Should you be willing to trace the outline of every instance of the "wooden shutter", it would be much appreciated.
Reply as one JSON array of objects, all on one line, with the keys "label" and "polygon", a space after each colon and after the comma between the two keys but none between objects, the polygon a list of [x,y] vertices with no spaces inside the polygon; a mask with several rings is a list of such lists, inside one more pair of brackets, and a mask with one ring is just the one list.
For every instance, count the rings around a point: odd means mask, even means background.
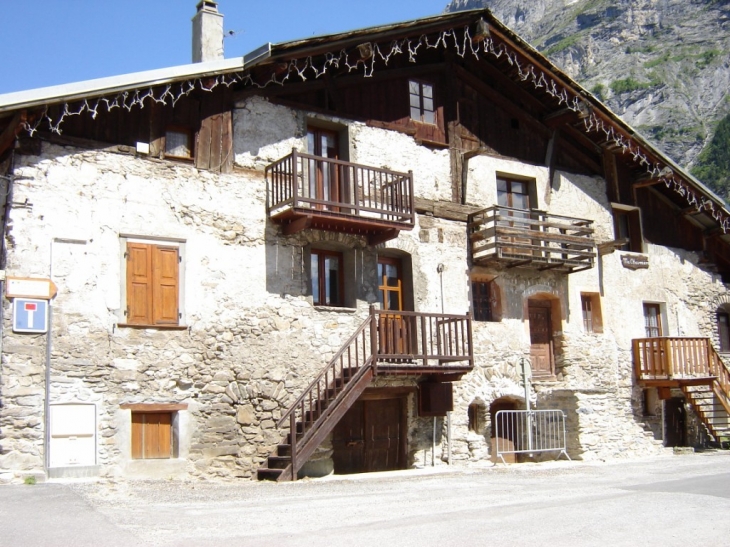
[{"label": "wooden shutter", "polygon": [[153,324],[178,324],[179,266],[179,255],[177,247],[171,247],[153,246],[153,307]]},{"label": "wooden shutter", "polygon": [[127,243],[127,320],[128,324],[149,325],[177,325],[179,321],[179,248],[137,243]]},{"label": "wooden shutter", "polygon": [[171,457],[172,432],[172,413],[168,412],[132,412],[132,459],[165,459]]},{"label": "wooden shutter", "polygon": [[152,324],[152,261],[151,246],[146,244],[127,243],[127,322],[131,324]]}]

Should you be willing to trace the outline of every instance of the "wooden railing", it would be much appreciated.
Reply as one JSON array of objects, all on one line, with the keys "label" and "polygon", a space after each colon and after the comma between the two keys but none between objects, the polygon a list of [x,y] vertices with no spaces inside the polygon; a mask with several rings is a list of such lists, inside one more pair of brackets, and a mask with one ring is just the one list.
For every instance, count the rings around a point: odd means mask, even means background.
[{"label": "wooden railing", "polygon": [[534,267],[541,269],[563,269],[570,273],[593,267],[596,251],[591,220],[568,217],[535,210],[524,210],[501,206],[494,206],[469,215],[468,227],[473,261],[478,264],[499,261],[514,265]]},{"label": "wooden railing", "polygon": [[709,338],[701,337],[656,337],[656,338],[633,339],[633,356],[637,379],[642,380],[686,380],[715,377],[726,393],[730,393],[730,372],[713,347]]},{"label": "wooden railing", "polygon": [[359,386],[366,375],[376,375],[379,363],[386,367],[397,361],[398,366],[429,367],[429,371],[440,370],[448,373],[452,364],[459,362],[465,363],[461,368],[473,369],[473,358],[471,324],[470,316],[405,312],[394,313],[378,310],[371,306],[369,316],[282,416],[277,425],[280,429],[289,421],[292,465],[291,470],[292,480],[313,449],[319,428],[336,413],[341,414],[349,401],[348,397],[354,386]]},{"label": "wooden railing", "polygon": [[299,208],[339,215],[406,224],[412,226],[414,222],[413,177],[412,172],[404,173],[360,165],[344,161],[301,153],[294,149],[291,154],[267,166],[265,170],[267,185],[267,210],[270,215],[275,215],[288,208]]}]

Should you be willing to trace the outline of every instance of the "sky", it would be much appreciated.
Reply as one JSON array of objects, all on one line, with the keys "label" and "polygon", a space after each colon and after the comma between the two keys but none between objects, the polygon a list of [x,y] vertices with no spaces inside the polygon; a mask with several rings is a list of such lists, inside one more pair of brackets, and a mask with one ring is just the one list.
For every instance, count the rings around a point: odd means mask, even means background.
[{"label": "sky", "polygon": [[[0,0],[0,48],[4,53],[0,60],[0,94],[191,63],[191,20],[196,11],[197,0]],[[447,0],[218,0],[218,9],[224,16],[224,57],[239,57],[269,42],[274,43],[443,14]]]}]

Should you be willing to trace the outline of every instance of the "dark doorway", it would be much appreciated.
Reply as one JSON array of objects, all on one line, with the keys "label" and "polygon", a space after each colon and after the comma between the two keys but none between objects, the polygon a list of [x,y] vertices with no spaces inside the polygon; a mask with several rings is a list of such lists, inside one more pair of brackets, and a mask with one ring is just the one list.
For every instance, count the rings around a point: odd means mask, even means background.
[{"label": "dark doorway", "polygon": [[403,397],[394,398],[363,399],[356,401],[333,430],[333,457],[335,474],[346,474],[404,469],[406,464],[405,401]]},{"label": "dark doorway", "polygon": [[[497,444],[501,450],[514,450],[517,432],[515,427],[513,427],[513,421],[508,418],[503,414],[499,416],[499,425],[497,415],[498,411],[519,410],[518,402],[508,399],[498,399],[491,404],[489,410],[491,422],[490,441],[490,448],[491,460],[496,463],[497,461]],[[517,461],[516,454],[512,453],[507,453],[503,456],[506,463],[514,463]]]},{"label": "dark doorway", "polygon": [[665,446],[670,447],[679,447],[686,446],[686,412],[684,406],[684,399],[678,397],[674,397],[666,400],[664,404],[665,430]]},{"label": "dark doorway", "polygon": [[530,353],[532,368],[532,372],[534,376],[554,376],[553,338],[552,331],[551,302],[548,300],[528,300],[528,310],[531,346]]}]

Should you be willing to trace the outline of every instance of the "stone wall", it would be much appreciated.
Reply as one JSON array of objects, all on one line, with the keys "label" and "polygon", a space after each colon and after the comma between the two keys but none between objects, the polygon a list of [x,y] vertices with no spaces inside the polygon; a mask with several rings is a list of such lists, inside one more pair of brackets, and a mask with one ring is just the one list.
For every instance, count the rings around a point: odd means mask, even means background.
[{"label": "stone wall", "polygon": [[[555,380],[536,382],[530,398],[540,408],[559,408],[567,412],[570,456],[591,459],[655,453],[661,443],[643,429],[639,400],[642,392],[633,386],[631,339],[644,336],[642,301],[662,302],[668,334],[712,335],[711,303],[727,293],[723,283],[698,267],[695,254],[648,245],[649,270],[630,271],[621,266],[619,252],[604,256],[593,269],[567,276],[546,272],[469,268],[466,224],[419,214],[415,228],[374,249],[362,237],[309,230],[286,238],[266,219],[264,166],[298,148],[304,151],[307,122],[347,125],[350,161],[415,173],[415,195],[430,199],[451,200],[449,152],[419,146],[409,136],[345,120],[310,115],[254,98],[237,105],[234,118],[236,171],[226,176],[197,170],[190,165],[44,141],[41,156],[18,156],[8,238],[8,276],[52,277],[60,290],[53,302],[50,403],[87,402],[97,406],[97,462],[103,474],[125,476],[250,477],[282,435],[274,426],[286,408],[363,321],[378,298],[376,267],[378,253],[404,257],[410,268],[413,308],[423,312],[465,313],[470,310],[469,277],[474,271],[496,277],[504,310],[501,322],[474,324],[475,369],[455,384],[455,408],[452,414],[452,455],[455,462],[479,462],[488,459],[489,422],[482,433],[468,432],[467,407],[475,401],[485,407],[504,397],[524,404],[520,362],[529,355],[529,326],[525,316],[527,296],[540,295],[557,300],[561,318],[553,327],[559,345]],[[11,333],[9,300],[4,300],[0,425],[0,469],[7,475],[42,471],[44,464],[44,416],[46,336]],[[124,328],[124,238],[149,238],[176,242],[182,255],[182,330]],[[468,202],[487,206],[495,202],[494,177],[500,172],[534,179],[541,209],[594,220],[598,242],[613,239],[611,210],[600,179],[559,173],[551,186],[546,168],[481,155],[469,160]],[[153,464],[129,457],[130,412],[119,405],[138,403],[182,403],[178,460]],[[345,251],[349,295],[347,308],[313,307],[306,253],[313,246]],[[433,419],[417,417],[417,396],[408,395],[409,465],[430,464]],[[580,292],[602,293],[603,334],[583,333]],[[437,460],[446,459],[446,420],[437,419]]]}]

